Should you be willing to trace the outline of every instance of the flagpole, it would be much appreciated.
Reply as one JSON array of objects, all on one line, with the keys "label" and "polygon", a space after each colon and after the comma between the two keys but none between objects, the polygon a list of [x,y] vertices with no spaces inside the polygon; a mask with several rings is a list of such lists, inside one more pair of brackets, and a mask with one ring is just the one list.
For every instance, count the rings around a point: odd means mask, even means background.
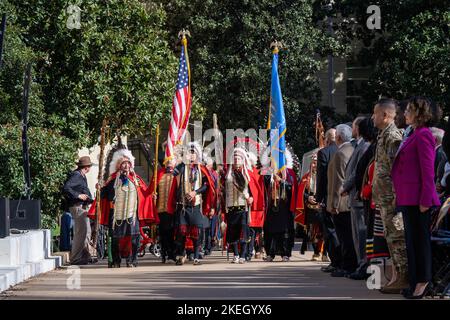
[{"label": "flagpole", "polygon": [[324,146],[324,129],[323,124],[321,118],[320,111],[318,108],[316,111],[316,134],[316,143],[317,143],[319,148],[323,148]]},{"label": "flagpole", "polygon": [[157,184],[158,166],[158,159],[159,143],[160,127],[158,122],[156,129],[155,136],[156,136],[155,149],[154,171],[153,176],[154,174],[154,182],[153,180],[154,186],[154,194],[157,195]]}]

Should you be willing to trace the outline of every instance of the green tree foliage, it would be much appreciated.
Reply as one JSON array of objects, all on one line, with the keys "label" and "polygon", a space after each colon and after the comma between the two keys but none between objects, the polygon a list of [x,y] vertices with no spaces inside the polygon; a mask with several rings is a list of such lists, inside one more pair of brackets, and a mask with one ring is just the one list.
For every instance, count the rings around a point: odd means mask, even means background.
[{"label": "green tree foliage", "polygon": [[[5,169],[0,174],[0,196],[18,197],[23,189],[23,171],[21,165],[21,144],[18,126],[22,108],[23,74],[27,63],[33,62],[33,79],[30,98],[30,158],[32,171],[33,197],[42,199],[44,216],[49,226],[57,213],[60,198],[58,193],[67,173],[75,161],[77,148],[94,145],[97,141],[102,120],[107,117],[114,133],[138,134],[152,128],[164,117],[169,118],[178,62],[166,40],[167,34],[163,27],[166,16],[161,7],[137,0],[65,0],[61,1],[27,0],[20,1],[0,0],[0,13],[6,13],[8,18],[4,52],[4,66],[0,71],[0,151]],[[80,29],[68,28],[67,22],[71,14],[67,9],[71,4],[78,5],[81,9]]]},{"label": "green tree foliage", "polygon": [[[48,114],[46,126],[58,129],[81,145],[91,144],[96,141],[103,118],[108,116],[114,131],[125,133],[140,133],[154,126],[163,116],[167,117],[170,110],[176,72],[176,59],[170,50],[162,26],[165,19],[165,12],[157,6],[146,5],[137,0],[79,1],[58,1],[26,0],[16,3],[16,10],[21,13],[16,22],[24,28],[29,46],[41,53],[42,57],[38,63],[39,80],[43,86],[45,109]],[[71,14],[66,11],[70,4],[77,4],[81,10],[80,29],[68,28],[67,22]]]},{"label": "green tree foliage", "polygon": [[[40,128],[31,128],[29,131],[29,136],[32,188],[32,199],[42,199],[43,226],[51,228],[54,227],[61,203],[61,192],[62,185],[66,178],[68,173],[74,166],[74,160],[76,156],[76,149],[73,143],[68,139],[62,136],[57,132],[48,129]],[[19,125],[0,125],[0,161],[2,164],[2,170],[0,174],[0,195],[14,199],[19,199],[24,191],[24,180],[22,160],[21,129]]]},{"label": "green tree foliage", "polygon": [[[38,54],[28,47],[21,36],[23,29],[14,23],[18,17],[14,7],[7,2],[0,1],[0,13],[7,12],[7,28],[4,43],[4,54],[2,68],[0,72],[0,124],[13,123],[18,123],[19,121],[22,108],[23,76],[27,63],[36,61]],[[33,111],[30,115],[30,125],[35,126],[39,126],[43,124],[43,120],[45,116],[43,104],[41,86],[33,79],[31,84],[32,92],[29,102],[29,106]],[[32,74],[37,73],[33,67]]]},{"label": "green tree foliage", "polygon": [[[379,96],[390,96],[400,100],[415,95],[424,95],[432,98],[443,106],[445,112],[449,113],[449,103],[450,99],[448,87],[450,82],[450,40],[449,36],[450,14],[448,1],[442,0],[430,1],[414,0],[392,1],[377,1],[345,0],[337,3],[336,11],[342,15],[340,26],[342,39],[361,41],[364,46],[357,57],[361,64],[374,67],[364,94],[365,100],[369,102],[376,101]],[[371,30],[366,27],[366,22],[369,15],[366,11],[369,5],[378,5],[381,13],[381,30]]]},{"label": "green tree foliage", "polygon": [[[321,94],[318,81],[317,74],[321,67],[320,56],[332,51],[336,54],[345,54],[345,48],[328,36],[313,18],[311,1],[285,0],[230,0],[224,1],[202,0],[159,0],[168,14],[167,25],[173,35],[183,27],[188,29],[192,36],[189,43],[193,94],[206,109],[205,126],[210,126],[212,114],[217,112],[220,128],[266,128],[269,108],[271,65],[272,54],[269,45],[276,39],[285,44],[279,55],[279,72],[287,122],[287,138],[299,155],[315,146],[313,122],[316,108],[320,107]],[[332,114],[332,110],[322,108],[323,115]]]}]

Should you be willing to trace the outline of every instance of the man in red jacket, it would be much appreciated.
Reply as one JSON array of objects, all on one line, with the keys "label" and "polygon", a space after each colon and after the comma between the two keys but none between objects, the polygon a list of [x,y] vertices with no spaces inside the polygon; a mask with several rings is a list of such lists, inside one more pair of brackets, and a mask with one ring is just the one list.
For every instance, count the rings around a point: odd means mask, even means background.
[{"label": "man in red jacket", "polygon": [[[158,221],[153,210],[153,203],[150,191],[143,179],[134,172],[134,158],[130,151],[126,149],[119,149],[114,154],[109,167],[109,172],[112,173],[101,190],[101,203],[100,224],[109,226],[109,233],[111,236],[111,243],[112,261],[109,262],[109,267],[120,267],[121,259],[125,257],[127,267],[136,267],[140,236],[140,226]],[[91,207],[95,208],[95,204]]]}]

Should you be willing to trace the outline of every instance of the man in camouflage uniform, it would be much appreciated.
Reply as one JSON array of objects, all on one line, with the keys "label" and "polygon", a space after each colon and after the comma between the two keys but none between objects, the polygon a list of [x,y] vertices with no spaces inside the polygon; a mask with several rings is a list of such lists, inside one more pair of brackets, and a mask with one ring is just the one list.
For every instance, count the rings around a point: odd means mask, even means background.
[{"label": "man in camouflage uniform", "polygon": [[379,207],[385,231],[385,236],[393,263],[393,273],[391,281],[380,290],[384,293],[400,293],[401,289],[408,287],[407,274],[407,260],[405,238],[403,230],[398,230],[395,226],[393,220],[396,214],[395,209],[395,194],[391,177],[391,168],[396,154],[402,140],[402,133],[396,126],[394,122],[396,111],[396,104],[395,100],[389,99],[382,99],[374,106],[374,113],[372,117],[374,124],[380,131],[377,144],[375,159],[375,165],[373,183],[373,198],[377,207]]}]

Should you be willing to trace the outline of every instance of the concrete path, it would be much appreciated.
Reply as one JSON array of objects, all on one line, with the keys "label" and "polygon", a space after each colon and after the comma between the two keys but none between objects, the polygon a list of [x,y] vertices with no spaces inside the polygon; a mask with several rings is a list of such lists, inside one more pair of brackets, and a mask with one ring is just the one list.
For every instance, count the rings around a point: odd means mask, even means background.
[{"label": "concrete path", "polygon": [[[95,265],[83,266],[77,271],[69,268],[62,268],[31,279],[13,288],[0,296],[0,299],[155,299],[263,299],[269,300],[278,299],[402,299],[401,295],[384,295],[375,290],[368,290],[365,281],[357,281],[344,278],[334,278],[320,271],[320,267],[327,263],[310,262],[311,252],[301,256],[296,250],[290,262],[281,262],[280,256],[270,263],[259,260],[240,265],[230,263],[220,251],[213,251],[213,255],[202,260],[202,265],[196,266],[189,262],[182,266],[172,264],[162,264],[159,259],[149,254],[142,257],[138,268],[108,269],[104,261]],[[79,288],[75,279],[78,271],[80,275]]]}]

